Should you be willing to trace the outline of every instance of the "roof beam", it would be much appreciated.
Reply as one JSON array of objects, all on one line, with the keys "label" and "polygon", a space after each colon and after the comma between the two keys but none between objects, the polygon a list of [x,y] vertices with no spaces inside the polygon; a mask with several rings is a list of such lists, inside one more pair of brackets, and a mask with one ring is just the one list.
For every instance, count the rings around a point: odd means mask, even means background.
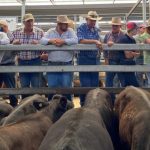
[{"label": "roof beam", "polygon": [[126,18],[128,18],[132,13],[135,9],[141,2],[143,0],[138,0],[136,4],[133,6],[129,12],[128,14],[127,12]]},{"label": "roof beam", "polygon": [[50,1],[52,4],[53,6],[54,4],[54,0],[50,0]]}]

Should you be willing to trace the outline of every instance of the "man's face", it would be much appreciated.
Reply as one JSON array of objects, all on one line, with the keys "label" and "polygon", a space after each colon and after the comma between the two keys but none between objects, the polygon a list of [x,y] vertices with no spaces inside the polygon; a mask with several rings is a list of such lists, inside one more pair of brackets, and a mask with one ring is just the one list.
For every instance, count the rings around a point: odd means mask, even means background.
[{"label": "man's face", "polygon": [[24,25],[26,30],[30,30],[29,31],[33,29],[34,21],[35,20],[29,19],[31,20],[24,21]]},{"label": "man's face", "polygon": [[118,33],[120,31],[121,27],[121,25],[112,25],[112,32],[114,33]]},{"label": "man's face", "polygon": [[92,20],[87,18],[86,21],[87,19],[87,24],[89,28],[91,28],[95,27],[96,21],[97,20]]},{"label": "man's face", "polygon": [[66,32],[68,28],[68,24],[66,23],[58,23],[58,26],[61,31]]},{"label": "man's face", "polygon": [[139,26],[138,32],[139,34],[143,34],[145,31],[145,27],[141,26],[140,28]]}]

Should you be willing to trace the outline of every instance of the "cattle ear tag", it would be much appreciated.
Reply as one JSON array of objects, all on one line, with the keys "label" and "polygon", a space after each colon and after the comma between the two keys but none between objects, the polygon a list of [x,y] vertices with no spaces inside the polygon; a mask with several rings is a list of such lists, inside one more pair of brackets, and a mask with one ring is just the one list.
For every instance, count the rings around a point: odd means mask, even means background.
[{"label": "cattle ear tag", "polygon": [[39,103],[39,107],[42,107],[42,103]]}]

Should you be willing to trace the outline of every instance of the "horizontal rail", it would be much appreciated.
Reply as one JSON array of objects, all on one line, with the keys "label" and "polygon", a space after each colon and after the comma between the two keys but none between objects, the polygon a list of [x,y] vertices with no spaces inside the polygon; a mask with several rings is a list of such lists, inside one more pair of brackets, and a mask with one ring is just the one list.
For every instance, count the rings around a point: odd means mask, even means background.
[{"label": "horizontal rail", "polygon": [[[13,94],[17,95],[26,94],[38,94],[36,93],[41,94],[85,94],[89,91],[98,87],[82,87],[66,88],[49,88],[45,87],[47,88],[6,88],[0,89],[0,95],[6,95]],[[99,88],[107,91],[110,93],[119,93],[125,88],[110,88],[106,87],[108,88]],[[144,89],[150,92],[150,88],[142,88]]]},{"label": "horizontal rail", "polygon": [[[50,51],[59,50],[72,51],[70,50],[76,51],[93,50],[97,50],[97,48],[95,44],[84,44],[70,45],[72,46],[65,45],[61,47],[59,47],[52,45],[39,45],[41,44],[35,45],[30,44],[14,45],[10,44],[8,45],[0,45],[0,51],[4,50],[7,51],[21,51],[26,50],[35,51],[33,50],[40,51]],[[117,50],[115,51],[122,50],[139,50],[144,51],[142,50],[149,51],[150,49],[150,44],[114,44],[113,46],[109,47],[105,44],[104,43],[103,49],[106,50]]]},{"label": "horizontal rail", "polygon": [[149,72],[150,70],[150,66],[146,65],[113,65],[79,65],[77,66],[0,66],[0,73],[20,72]]}]

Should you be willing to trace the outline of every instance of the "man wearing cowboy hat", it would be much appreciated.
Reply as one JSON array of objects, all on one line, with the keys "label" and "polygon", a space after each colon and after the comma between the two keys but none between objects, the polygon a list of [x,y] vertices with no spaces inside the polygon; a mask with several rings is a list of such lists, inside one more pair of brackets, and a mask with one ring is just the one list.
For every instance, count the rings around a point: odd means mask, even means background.
[{"label": "man wearing cowboy hat", "polygon": [[[11,51],[0,51],[0,65],[4,65],[7,66],[12,65],[10,66],[15,65],[15,56],[16,56],[15,52]],[[8,28],[8,23],[4,20],[0,20],[0,28],[2,32],[0,32],[0,33],[4,35],[4,37],[0,40],[0,44],[9,44],[11,41],[12,35]],[[5,82],[6,87],[11,88],[15,88],[15,73],[1,73],[0,76],[0,87],[4,81],[4,84]],[[10,105],[12,105],[14,107],[17,105],[18,101],[15,95],[9,95]]]},{"label": "man wearing cowboy hat", "polygon": [[[34,26],[34,22],[35,20],[34,16],[30,13],[26,13],[23,18],[23,22],[24,26],[14,31],[13,32],[13,44],[39,44],[40,39],[42,38],[44,34],[42,30]],[[25,50],[27,51],[22,51],[18,52],[17,57],[18,55],[18,65],[23,66],[28,66],[41,65],[41,60],[40,55],[41,57],[41,52],[39,51],[35,51]],[[21,86],[22,88],[29,87],[38,87],[40,86],[41,74],[42,73],[37,73],[33,72],[31,73],[19,73],[19,75]],[[22,95],[22,98],[24,98],[29,95]]]},{"label": "man wearing cowboy hat", "polygon": [[[150,18],[147,22],[145,31],[138,39],[139,42],[141,43],[150,44]],[[150,51],[146,51],[142,52],[144,53],[144,64],[149,65],[150,65]],[[150,72],[147,72],[146,74],[148,81],[148,87],[150,87]]]},{"label": "man wearing cowboy hat", "polygon": [[[112,31],[107,33],[105,36],[104,41],[104,43],[107,43],[109,47],[110,46],[114,43],[118,43],[118,41],[124,34],[121,30],[122,23],[121,22],[121,18],[119,17],[112,17],[111,23]],[[113,65],[117,65],[120,60],[122,53],[121,53],[118,51],[104,51],[104,56],[106,64]],[[113,83],[114,78],[117,73],[118,78],[120,78],[120,74],[115,72],[107,72],[106,75],[106,81],[105,83],[106,87],[112,87],[114,86]]]},{"label": "man wearing cowboy hat", "polygon": [[[97,51],[81,51],[78,55],[78,65],[98,65],[100,64],[100,60],[99,49],[103,48],[102,47],[102,45],[100,41],[99,29],[95,27],[96,21],[100,20],[101,19],[96,12],[97,11],[89,11],[87,16],[86,19],[86,23],[81,24],[78,28],[77,30],[77,34],[79,42],[79,43],[84,44],[95,44],[97,47],[98,48]],[[79,75],[80,79],[80,83],[81,87],[98,87],[99,85],[99,72],[80,72]],[[85,99],[85,95],[80,95],[80,103],[82,107],[84,104]]]},{"label": "man wearing cowboy hat", "polygon": [[[50,29],[46,32],[44,36],[41,40],[41,44],[46,45],[52,44],[58,47],[65,45],[70,45],[79,43],[76,35],[72,28],[68,28],[69,20],[67,16],[65,15],[60,15],[58,16],[57,17],[57,24],[56,28]],[[73,75],[71,72],[51,72],[47,73],[48,77],[48,86],[51,87],[72,87]],[[71,65],[73,64],[73,60],[74,52],[72,51],[64,51],[60,50],[62,51],[49,51],[48,54],[48,58],[49,64],[50,66],[63,65]],[[71,100],[71,96],[72,95],[68,94],[66,95],[69,100]],[[49,99],[50,101],[53,95],[51,93],[49,96]]]}]

